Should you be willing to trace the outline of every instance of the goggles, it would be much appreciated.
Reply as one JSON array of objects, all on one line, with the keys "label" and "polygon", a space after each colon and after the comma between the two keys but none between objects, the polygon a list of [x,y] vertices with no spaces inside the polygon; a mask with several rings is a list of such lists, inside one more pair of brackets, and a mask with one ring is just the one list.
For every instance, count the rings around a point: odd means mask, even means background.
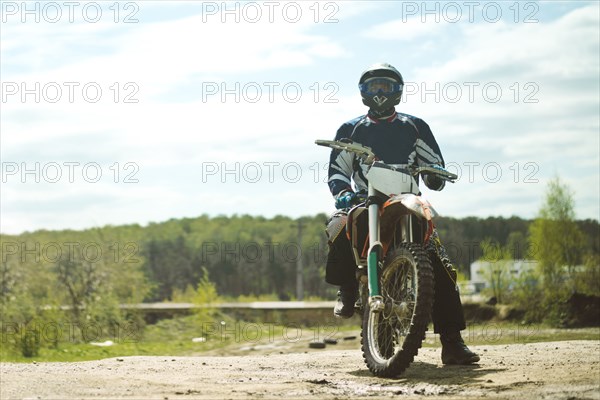
[{"label": "goggles", "polygon": [[369,95],[375,95],[380,93],[385,94],[390,94],[400,92],[403,90],[403,85],[390,78],[378,77],[376,78],[372,78],[359,85],[360,91]]}]

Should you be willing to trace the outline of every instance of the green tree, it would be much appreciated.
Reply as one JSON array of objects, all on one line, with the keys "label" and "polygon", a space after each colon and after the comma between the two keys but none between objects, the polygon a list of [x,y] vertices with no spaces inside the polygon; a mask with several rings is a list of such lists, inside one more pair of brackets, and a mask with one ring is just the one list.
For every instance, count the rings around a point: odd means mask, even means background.
[{"label": "green tree", "polygon": [[573,275],[575,267],[581,263],[585,245],[585,237],[575,222],[574,202],[572,193],[567,185],[562,183],[557,176],[549,182],[545,196],[544,202],[536,218],[530,226],[530,246],[534,249],[533,254],[538,263],[539,270],[543,278],[543,284],[545,289],[552,293],[558,294],[567,280],[572,291],[574,283]]},{"label": "green tree", "polygon": [[[568,300],[572,294],[578,290],[578,278],[584,259],[591,249],[589,242],[575,220],[575,209],[573,195],[569,187],[556,177],[548,183],[543,203],[537,217],[530,226],[530,234],[529,238],[531,251],[537,263],[537,272],[529,277],[529,284],[525,281],[518,285],[518,292],[524,291],[535,297],[533,301],[526,300],[527,316],[542,319],[554,324],[563,325],[568,318]],[[535,286],[530,284],[536,282]]]},{"label": "green tree", "polygon": [[490,286],[488,291],[496,299],[498,303],[502,303],[506,302],[510,285],[512,281],[511,270],[511,266],[514,262],[511,258],[511,248],[508,246],[502,246],[488,238],[481,243],[481,248],[483,255],[482,259],[484,266],[481,272],[483,277],[489,282]]},{"label": "green tree", "polygon": [[208,270],[202,266],[202,277],[198,283],[197,289],[193,298],[193,302],[200,307],[196,309],[197,320],[202,323],[202,322],[211,321],[217,310],[210,307],[219,300],[218,292],[214,283],[210,280]]}]

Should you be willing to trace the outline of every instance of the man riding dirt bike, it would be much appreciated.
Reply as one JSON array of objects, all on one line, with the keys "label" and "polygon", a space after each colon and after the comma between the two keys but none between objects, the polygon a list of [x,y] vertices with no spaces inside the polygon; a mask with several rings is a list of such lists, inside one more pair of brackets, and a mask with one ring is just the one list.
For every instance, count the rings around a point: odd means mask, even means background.
[{"label": "man riding dirt bike", "polygon": [[[328,223],[327,231],[330,247],[326,268],[326,282],[340,287],[334,313],[336,317],[351,318],[356,307],[368,310],[364,317],[372,321],[363,322],[363,352],[371,371],[377,375],[386,376],[402,372],[412,360],[423,339],[430,312],[435,333],[439,333],[442,346],[442,363],[447,364],[470,364],[479,361],[479,356],[468,349],[459,333],[466,328],[456,280],[456,274],[433,226],[429,204],[424,204],[418,196],[418,173],[422,174],[425,185],[433,190],[442,190],[451,174],[444,170],[444,162],[438,145],[428,125],[422,120],[413,116],[397,112],[394,107],[399,104],[404,84],[401,74],[390,64],[376,64],[365,70],[358,81],[363,103],[370,108],[367,114],[344,123],[338,130],[334,141],[316,141],[320,144],[331,147],[328,184],[338,210]],[[406,281],[415,288],[405,290],[401,296],[413,297],[411,301],[394,299],[385,286],[390,279],[389,265],[391,254],[415,263],[413,275]],[[398,230],[387,234],[387,243],[380,243],[379,233],[385,229],[378,224],[390,202],[401,203],[405,214],[411,214],[410,207],[415,208],[414,215],[398,226]],[[382,185],[389,175],[401,171],[411,178],[415,175],[414,187],[404,191],[410,193],[401,198],[399,190],[389,189],[390,193],[381,193],[386,190],[369,184],[368,176],[379,176],[377,185]],[[358,221],[348,221],[348,211],[361,202],[363,211],[368,209],[369,222],[365,222],[361,240],[366,243],[359,243]],[[359,295],[359,282],[367,281],[364,265],[369,262],[368,295]],[[418,307],[431,308],[422,310],[420,327],[415,328]],[[431,287],[427,289],[427,271],[433,269]],[[396,338],[385,346],[383,337]],[[402,325],[403,316],[408,322],[409,328]],[[417,292],[417,284],[425,285]],[[403,345],[408,354],[402,354]],[[422,303],[416,301],[422,295]],[[432,297],[428,305],[426,297]],[[419,259],[423,267],[417,266]],[[365,335],[374,340],[369,342]]]}]

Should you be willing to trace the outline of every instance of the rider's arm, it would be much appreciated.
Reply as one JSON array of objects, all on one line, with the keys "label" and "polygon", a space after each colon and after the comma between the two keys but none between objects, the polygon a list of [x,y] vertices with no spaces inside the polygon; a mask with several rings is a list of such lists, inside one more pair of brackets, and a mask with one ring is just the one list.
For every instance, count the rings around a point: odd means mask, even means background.
[{"label": "rider's arm", "polygon": [[[344,191],[352,191],[351,178],[353,171],[354,156],[353,153],[333,149],[331,152],[328,173],[328,185],[333,196],[335,197]],[[349,124],[344,124],[339,128],[335,137],[335,140],[340,140],[349,137],[352,131],[352,126]]]},{"label": "rider's arm", "polygon": [[417,164],[420,166],[427,166],[436,165],[441,167],[445,166],[443,158],[439,147],[428,124],[421,119],[415,118],[414,121],[418,129],[418,136],[416,142]]},{"label": "rider's arm", "polygon": [[[433,166],[444,167],[445,165],[444,160],[439,147],[431,130],[427,123],[420,119],[416,118],[414,121],[418,129],[419,133],[416,143],[417,163],[420,166]],[[434,175],[424,175],[423,178],[424,182],[428,188],[439,191],[443,189],[445,185],[445,181]]]}]

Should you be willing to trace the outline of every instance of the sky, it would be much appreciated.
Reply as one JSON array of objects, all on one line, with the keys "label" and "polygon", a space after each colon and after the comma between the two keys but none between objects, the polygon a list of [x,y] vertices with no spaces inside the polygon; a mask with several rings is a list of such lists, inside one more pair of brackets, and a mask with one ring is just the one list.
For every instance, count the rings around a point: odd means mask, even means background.
[{"label": "sky", "polygon": [[333,212],[333,200],[326,185],[329,150],[314,144],[315,139],[332,139],[342,123],[366,113],[357,86],[360,74],[371,64],[388,61],[403,74],[406,89],[396,110],[422,118],[432,129],[449,169],[460,177],[439,193],[423,188],[423,194],[442,216],[515,216],[534,219],[543,201],[548,181],[558,176],[572,190],[577,218],[600,219],[600,5],[594,1],[473,1],[436,2],[408,1],[202,2],[192,1],[0,2],[0,158],[1,162],[0,233],[13,234],[42,229],[83,229],[107,225],[146,224],[174,218],[241,214],[296,217]]}]

